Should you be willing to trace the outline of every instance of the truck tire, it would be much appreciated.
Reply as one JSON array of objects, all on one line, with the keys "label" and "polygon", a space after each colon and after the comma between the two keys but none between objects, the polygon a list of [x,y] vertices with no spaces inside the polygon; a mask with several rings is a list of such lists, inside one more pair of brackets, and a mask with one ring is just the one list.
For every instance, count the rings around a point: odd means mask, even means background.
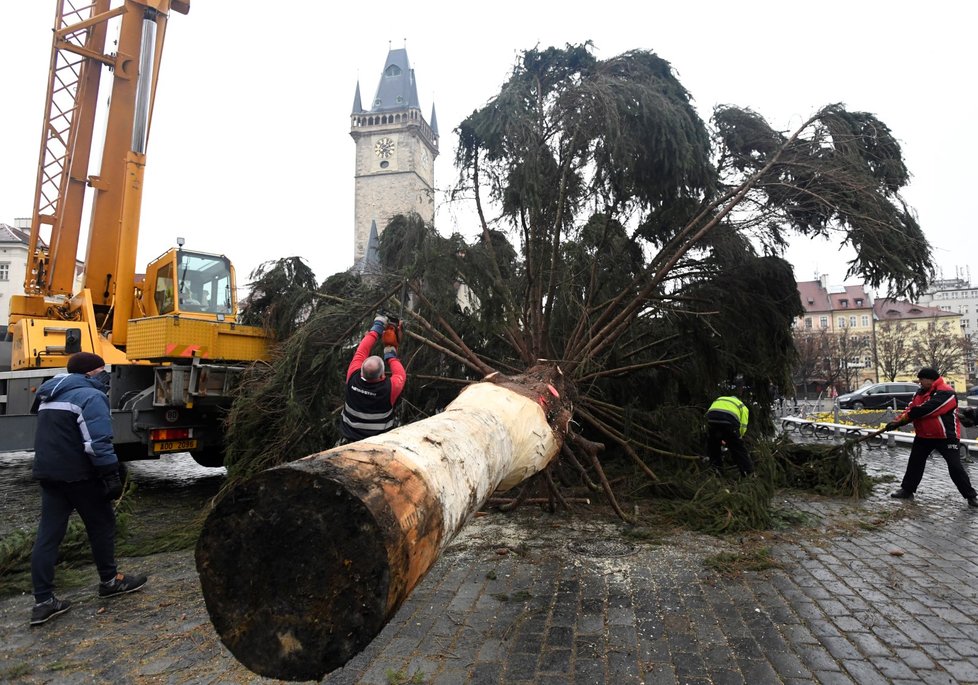
[{"label": "truck tire", "polygon": [[199,450],[191,451],[190,453],[195,462],[202,467],[213,468],[223,467],[224,463],[224,451],[222,446],[209,446]]}]

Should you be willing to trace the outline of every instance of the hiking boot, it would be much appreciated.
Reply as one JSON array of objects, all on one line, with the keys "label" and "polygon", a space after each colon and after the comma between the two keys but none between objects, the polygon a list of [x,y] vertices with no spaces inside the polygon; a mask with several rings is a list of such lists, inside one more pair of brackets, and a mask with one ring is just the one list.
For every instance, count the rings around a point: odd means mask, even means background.
[{"label": "hiking boot", "polygon": [[978,496],[973,496],[966,499],[969,506],[970,507],[974,507],[978,508]]},{"label": "hiking boot", "polygon": [[99,596],[105,598],[133,592],[142,588],[147,583],[147,576],[143,575],[137,575],[129,576],[119,573],[112,580],[99,583],[98,592]]},{"label": "hiking boot", "polygon": [[40,625],[57,616],[66,612],[70,609],[70,602],[53,597],[43,602],[36,603],[32,609],[30,621],[31,626]]},{"label": "hiking boot", "polygon": [[911,500],[914,498],[914,493],[905,490],[901,488],[890,494],[890,498]]}]

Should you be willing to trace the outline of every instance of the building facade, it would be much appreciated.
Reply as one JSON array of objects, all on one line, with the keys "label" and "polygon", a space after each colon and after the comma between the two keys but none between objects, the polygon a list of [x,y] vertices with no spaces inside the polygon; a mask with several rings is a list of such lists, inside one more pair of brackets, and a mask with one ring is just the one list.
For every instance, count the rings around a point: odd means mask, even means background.
[{"label": "building facade", "polygon": [[959,271],[956,278],[938,280],[932,283],[919,299],[920,304],[937,308],[945,312],[959,314],[961,331],[971,339],[971,351],[966,360],[966,369],[969,385],[978,384],[978,364],[975,357],[975,349],[978,345],[978,286],[973,286],[967,269]]},{"label": "building facade", "polygon": [[[7,326],[10,312],[10,298],[14,295],[22,295],[29,261],[28,252],[30,233],[30,218],[17,218],[12,226],[0,222],[0,326]],[[74,293],[79,293],[84,272],[83,264],[76,259],[75,264]],[[39,239],[38,246],[46,249],[46,243]]]},{"label": "building facade", "polygon": [[24,219],[17,219],[14,226],[0,223],[0,326],[7,326],[10,310],[10,299],[12,295],[23,294],[23,290],[28,260],[28,249],[30,233],[29,219],[24,227]]},{"label": "building facade", "polygon": [[797,335],[824,335],[838,341],[843,340],[831,346],[836,358],[824,360],[821,376],[827,381],[844,386],[836,389],[840,391],[853,389],[867,382],[876,382],[877,377],[873,353],[874,314],[872,297],[862,285],[830,285],[824,275],[820,280],[797,282],[799,294],[805,313],[794,322],[795,330]]},{"label": "building facade", "polygon": [[379,236],[394,215],[416,213],[426,222],[433,222],[435,206],[434,187],[434,162],[439,150],[437,122],[433,105],[429,123],[421,113],[416,80],[405,49],[390,49],[375,95],[367,108],[363,106],[358,82],[351,117],[351,136],[355,142],[355,196],[354,263],[361,266],[370,252],[372,225]]},{"label": "building facade", "polygon": [[[889,324],[901,324],[905,327],[901,335],[908,340],[914,340],[914,353],[907,355],[906,362],[893,380],[917,382],[916,373],[922,365],[933,365],[958,392],[964,392],[967,386],[964,335],[961,313],[899,300],[879,299],[874,305],[879,335],[883,336],[882,329]],[[931,353],[937,358],[928,360],[926,344],[929,338],[936,349]]]}]

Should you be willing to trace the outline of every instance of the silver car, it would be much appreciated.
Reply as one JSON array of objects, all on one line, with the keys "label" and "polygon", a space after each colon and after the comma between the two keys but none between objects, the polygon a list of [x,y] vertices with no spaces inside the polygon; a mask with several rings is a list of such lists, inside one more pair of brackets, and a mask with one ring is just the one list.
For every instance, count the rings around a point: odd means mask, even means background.
[{"label": "silver car", "polygon": [[869,385],[847,394],[838,397],[838,404],[841,409],[886,408],[903,408],[907,407],[920,386],[914,383],[900,382],[889,382]]}]

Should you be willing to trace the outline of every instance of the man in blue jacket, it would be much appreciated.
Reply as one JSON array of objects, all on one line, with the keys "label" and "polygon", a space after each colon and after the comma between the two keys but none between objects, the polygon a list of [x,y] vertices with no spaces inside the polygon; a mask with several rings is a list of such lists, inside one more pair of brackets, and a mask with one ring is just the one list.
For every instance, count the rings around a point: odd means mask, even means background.
[{"label": "man in blue jacket", "polygon": [[80,351],[68,358],[66,374],[60,374],[43,383],[37,391],[32,411],[38,413],[32,476],[41,483],[41,516],[31,557],[31,573],[35,601],[30,620],[32,626],[41,624],[70,609],[70,603],[54,596],[54,572],[60,545],[65,535],[70,514],[77,511],[85,526],[100,579],[98,593],[100,597],[111,597],[138,590],[146,583],[146,576],[118,574],[114,556],[115,514],[112,501],[119,498],[123,491],[119,462],[113,448],[110,407],[107,395],[105,364],[99,355]]}]

